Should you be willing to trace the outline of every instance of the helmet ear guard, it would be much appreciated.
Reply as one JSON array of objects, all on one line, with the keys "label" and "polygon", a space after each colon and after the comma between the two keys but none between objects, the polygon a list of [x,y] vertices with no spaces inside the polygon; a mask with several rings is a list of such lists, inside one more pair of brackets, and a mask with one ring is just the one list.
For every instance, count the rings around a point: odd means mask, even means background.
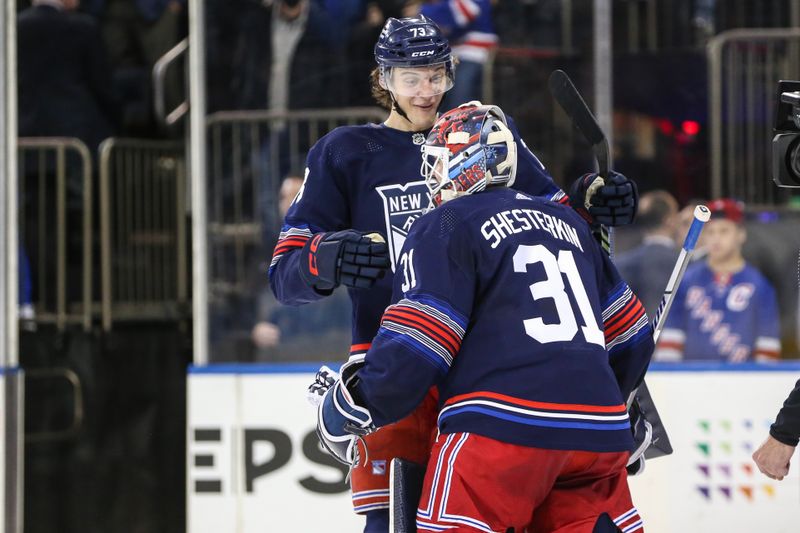
[{"label": "helmet ear guard", "polygon": [[[504,160],[496,165],[496,170],[499,182],[507,187],[513,186],[515,180],[517,165],[517,146],[512,133],[505,123],[498,121],[499,131],[491,131],[487,137],[487,143],[490,145],[505,143],[507,151],[507,155]],[[487,178],[491,185],[493,180],[491,173],[487,173]]]}]

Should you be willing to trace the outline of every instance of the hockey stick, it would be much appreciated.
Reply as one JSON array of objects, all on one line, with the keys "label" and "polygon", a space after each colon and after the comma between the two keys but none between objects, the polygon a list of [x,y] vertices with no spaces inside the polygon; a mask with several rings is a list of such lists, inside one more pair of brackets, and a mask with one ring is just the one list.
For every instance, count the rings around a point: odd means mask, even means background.
[{"label": "hockey stick", "polygon": [[[556,70],[551,73],[548,82],[548,86],[553,97],[570,118],[572,122],[590,144],[598,164],[598,174],[605,184],[608,177],[611,163],[608,141],[594,116],[567,74],[561,70]],[[610,229],[600,225],[600,241],[603,248],[612,257],[613,251]]]},{"label": "hockey stick", "polygon": [[393,458],[390,463],[390,526],[389,530],[394,533],[416,533],[416,512],[422,493],[426,465],[398,458]]},{"label": "hockey stick", "polygon": [[682,279],[703,227],[710,217],[710,211],[705,205],[697,205],[693,213],[694,218],[684,241],[680,254],[669,279],[660,303],[653,321],[653,326],[654,332],[653,337],[654,343],[657,343],[675,296],[675,293]]},{"label": "hockey stick", "polygon": [[551,94],[570,118],[576,127],[590,144],[598,163],[598,173],[603,179],[607,179],[610,166],[610,161],[608,140],[585,102],[567,74],[561,70],[556,70],[551,73],[548,83]]},{"label": "hockey stick", "polygon": [[[681,251],[670,277],[653,321],[653,341],[657,343],[674,300],[676,292],[681,282],[703,227],[710,217],[710,210],[705,205],[697,205],[694,211],[694,218],[685,238]],[[635,400],[638,404],[638,408],[646,420],[651,424],[653,431],[651,444],[644,454],[647,459],[672,454],[672,448],[666,431],[644,380],[641,385],[632,392],[628,400],[628,408]]]}]

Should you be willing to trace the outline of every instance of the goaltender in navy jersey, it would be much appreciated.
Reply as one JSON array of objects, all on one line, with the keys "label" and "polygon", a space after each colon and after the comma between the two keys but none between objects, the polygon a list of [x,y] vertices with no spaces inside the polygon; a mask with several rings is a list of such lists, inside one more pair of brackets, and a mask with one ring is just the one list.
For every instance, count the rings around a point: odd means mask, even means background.
[{"label": "goaltender in navy jersey", "polygon": [[440,387],[439,429],[442,434],[469,432],[513,444],[547,449],[604,452],[630,451],[633,445],[625,400],[644,375],[653,349],[652,330],[643,307],[600,248],[585,221],[571,208],[504,188],[494,188],[478,194],[456,198],[420,218],[411,229],[400,254],[391,306],[387,308],[360,373],[355,395],[363,399],[377,427],[402,419],[417,406],[434,383]]},{"label": "goaltender in navy jersey", "polygon": [[[336,128],[317,142],[308,155],[304,184],[288,212],[269,269],[270,285],[278,300],[285,304],[298,305],[318,300],[324,296],[311,288],[300,278],[298,252],[315,232],[349,229],[380,233],[387,239],[393,271],[397,269],[397,258],[412,224],[429,204],[429,193],[420,175],[420,146],[424,144],[427,132],[404,132],[381,125],[369,124]],[[369,290],[349,290],[353,306],[353,354],[364,352],[377,331],[382,312],[390,302],[393,277],[387,276]],[[528,149],[520,149],[516,186],[521,190],[553,200],[567,202],[567,197],[554,183],[537,158]],[[514,127],[516,143],[522,144]],[[382,157],[375,157],[376,152],[383,152]]]},{"label": "goaltender in navy jersey", "polygon": [[780,356],[780,348],[778,307],[774,289],[762,274],[750,265],[731,275],[716,275],[705,261],[690,266],[676,294],[675,302],[665,324],[655,357],[663,361],[685,360],[689,361],[706,360],[734,362],[777,360]]}]

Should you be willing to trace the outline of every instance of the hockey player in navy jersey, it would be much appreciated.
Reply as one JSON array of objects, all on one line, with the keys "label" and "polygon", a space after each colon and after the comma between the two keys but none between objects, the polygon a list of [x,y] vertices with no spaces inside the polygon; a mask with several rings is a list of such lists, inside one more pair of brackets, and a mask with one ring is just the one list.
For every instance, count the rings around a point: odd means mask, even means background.
[{"label": "hockey player in navy jersey", "polygon": [[[320,139],[309,152],[304,184],[287,213],[269,270],[270,285],[278,300],[289,305],[302,305],[327,297],[340,283],[348,287],[353,306],[352,357],[366,352],[379,327],[382,313],[391,300],[392,274],[402,268],[400,251],[410,229],[429,202],[428,190],[420,177],[421,147],[436,118],[443,95],[454,84],[454,68],[449,44],[435,24],[425,17],[388,20],[374,49],[378,66],[372,76],[373,95],[391,111],[385,123],[340,127]],[[389,499],[388,464],[394,456],[425,464],[430,450],[430,433],[435,427],[436,400],[432,395],[409,417],[367,437],[370,460],[353,468],[351,483],[354,511],[367,515],[366,531],[387,532]],[[571,202],[596,223],[615,225],[630,223],[636,211],[636,185],[622,175],[614,174],[606,187],[592,188],[596,175],[586,175],[575,182],[568,197],[554,183],[543,166],[519,138],[515,128],[510,124],[518,152],[516,189],[561,203]]]},{"label": "hockey player in navy jersey", "polygon": [[591,234],[589,226],[573,209],[507,188],[515,181],[516,144],[501,111],[492,105],[451,110],[436,123],[423,150],[423,171],[435,208],[414,223],[401,250],[392,298],[363,362],[352,361],[343,366],[341,379],[325,392],[318,414],[318,432],[325,447],[344,462],[363,461],[354,451],[356,437],[404,418],[422,402],[431,386],[439,388],[438,436],[429,459],[417,515],[417,531],[523,531],[571,533],[637,532],[644,530],[628,491],[625,467],[633,443],[625,400],[644,376],[653,348],[652,330],[643,307]]}]

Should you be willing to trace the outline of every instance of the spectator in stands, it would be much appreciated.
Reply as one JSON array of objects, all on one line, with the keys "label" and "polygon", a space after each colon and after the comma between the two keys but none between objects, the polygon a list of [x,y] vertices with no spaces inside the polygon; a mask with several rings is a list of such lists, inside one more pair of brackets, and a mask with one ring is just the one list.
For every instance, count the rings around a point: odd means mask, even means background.
[{"label": "spectator in stands", "polygon": [[415,4],[408,5],[404,0],[374,0],[366,4],[363,17],[359,23],[354,26],[351,32],[348,47],[347,56],[351,63],[349,71],[351,80],[349,91],[351,96],[350,105],[359,106],[369,106],[374,104],[369,85],[362,81],[369,78],[370,73],[374,67],[374,44],[377,40],[385,21],[390,17],[398,18],[415,15],[419,7]]},{"label": "spectator in stands", "polygon": [[[350,302],[345,289],[337,289],[333,295],[309,306],[297,307],[279,305],[268,287],[260,294],[257,312],[257,322],[252,330],[251,337],[256,349],[256,359],[260,361],[315,360],[343,357],[350,351]],[[299,176],[287,176],[281,184],[279,206],[282,218],[302,188],[304,179]]]},{"label": "spectator in stands", "polygon": [[[29,8],[19,13],[17,21],[18,65],[18,133],[20,137],[74,137],[85,143],[91,155],[95,158],[99,143],[116,132],[120,121],[119,102],[112,88],[109,66],[99,27],[91,16],[76,12],[79,0],[34,0]],[[64,206],[56,206],[56,169],[52,157],[39,158],[30,150],[20,163],[22,169],[20,207],[23,217],[20,221],[20,244],[25,247],[35,271],[30,278],[38,282],[28,285],[23,293],[48,306],[55,297],[56,263],[56,231],[45,232],[43,242],[38,231],[44,220],[52,224],[59,207],[65,207],[67,288],[68,303],[81,293],[80,267],[82,240],[81,224],[83,217],[83,162],[73,151],[67,151],[63,161],[66,179],[66,201]],[[22,311],[30,316],[29,307]]]},{"label": "spectator in stands", "polygon": [[646,309],[648,316],[654,317],[678,255],[678,250],[674,238],[677,223],[678,203],[671,194],[663,190],[657,190],[641,195],[638,214],[635,223],[644,233],[643,242],[637,247],[617,257],[615,263],[620,273],[639,297]]},{"label": "spectator in stands", "polygon": [[[154,132],[152,105],[152,68],[158,59],[178,43],[185,31],[184,24],[186,9],[186,0],[83,0],[90,6],[89,10],[100,19],[105,43],[113,70],[114,81],[124,99],[124,126],[126,131],[138,135],[152,136]],[[183,74],[180,63],[167,71],[164,83],[165,105],[167,112],[184,100],[183,89]]]},{"label": "spectator in stands", "polygon": [[34,0],[32,6],[19,14],[17,23],[18,53],[19,136],[26,137],[59,136],[76,137],[83,141],[93,154],[101,141],[114,133],[119,122],[119,106],[113,91],[105,49],[98,26],[90,16],[77,13],[78,0]]},{"label": "spectator in stands", "polygon": [[150,67],[166,52],[180,40],[180,19],[186,8],[186,0],[91,0],[102,13],[103,29],[112,63],[116,65],[143,65]]},{"label": "spectator in stands", "polygon": [[498,43],[498,37],[495,32],[492,20],[492,0],[430,0],[421,4],[419,12],[435,21],[449,39],[454,54],[459,61],[455,86],[448,92],[442,105],[443,110],[453,108],[465,102],[482,99],[483,70],[485,65],[490,59],[490,55]]},{"label": "spectator in stands", "polygon": [[308,0],[277,0],[273,6],[272,11],[271,29],[272,49],[271,59],[269,89],[269,109],[276,111],[286,111],[289,106],[289,91],[290,79],[295,51],[305,31],[308,18],[309,6]]},{"label": "spectator in stands", "polygon": [[741,251],[746,238],[743,204],[731,199],[720,199],[710,202],[711,218],[704,230],[708,251],[707,260],[690,265],[678,290],[655,354],[656,360],[665,361],[694,360],[711,360],[736,363],[747,361],[772,361],[780,358],[780,341],[778,308],[774,289],[762,274],[745,262]]}]

